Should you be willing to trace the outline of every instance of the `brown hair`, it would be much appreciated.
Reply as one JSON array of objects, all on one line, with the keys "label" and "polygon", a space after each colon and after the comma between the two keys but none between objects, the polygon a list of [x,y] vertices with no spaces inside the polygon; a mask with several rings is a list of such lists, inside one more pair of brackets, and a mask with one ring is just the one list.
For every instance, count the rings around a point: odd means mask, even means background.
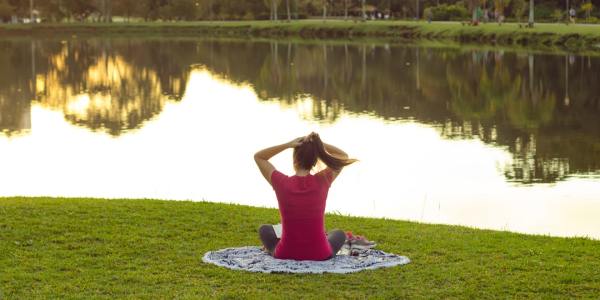
[{"label": "brown hair", "polygon": [[304,141],[298,146],[294,148],[293,155],[294,163],[299,167],[306,170],[311,170],[316,164],[319,159],[328,167],[336,171],[340,171],[344,167],[358,161],[355,159],[343,158],[335,157],[326,151],[323,143],[318,135],[314,134],[309,136],[308,140]]}]

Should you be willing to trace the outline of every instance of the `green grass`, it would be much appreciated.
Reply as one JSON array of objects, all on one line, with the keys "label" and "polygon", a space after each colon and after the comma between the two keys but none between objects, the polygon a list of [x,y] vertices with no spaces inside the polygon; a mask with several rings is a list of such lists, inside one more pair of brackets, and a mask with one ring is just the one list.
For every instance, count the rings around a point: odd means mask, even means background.
[{"label": "green grass", "polygon": [[600,242],[581,238],[566,239],[473,229],[455,226],[430,225],[398,221],[327,215],[327,227],[351,230],[377,241],[381,250],[409,256],[413,261],[409,265],[342,275],[331,274],[311,275],[257,274],[230,270],[202,263],[201,258],[206,251],[229,247],[259,244],[256,231],[260,224],[278,222],[278,210],[215,203],[144,200],[61,199],[43,198],[1,198],[0,203],[0,298],[15,299],[46,298],[195,298],[199,297],[226,298],[462,298],[596,298],[600,293]]},{"label": "green grass", "polygon": [[211,22],[207,21],[189,22],[105,23],[46,23],[33,25],[27,24],[0,25],[0,36],[9,36],[29,34],[49,35],[71,34],[148,35],[172,36],[177,35],[208,36],[291,37],[341,39],[351,39],[369,37],[388,39],[418,39],[451,40],[469,43],[512,45],[526,45],[536,47],[549,47],[558,46],[570,49],[600,49],[600,25],[536,24],[535,28],[523,28],[515,23],[509,23],[499,26],[495,23],[483,24],[479,26],[467,26],[457,22],[435,22],[431,23],[408,21],[376,21],[360,22],[337,20],[301,20],[289,22],[251,21],[225,21]]},{"label": "green grass", "polygon": [[456,226],[430,225],[399,221],[326,215],[327,227],[351,230],[377,241],[381,250],[409,256],[413,261],[409,265],[342,275],[331,274],[319,275],[259,274],[231,270],[201,263],[201,257],[206,251],[229,247],[259,244],[256,231],[260,224],[278,222],[278,210],[215,203],[142,200],[61,199],[44,198],[0,198],[0,298],[13,299],[48,298],[196,298],[200,297],[221,298],[401,298],[596,298],[600,293],[600,242],[581,238],[556,238],[472,229]]}]

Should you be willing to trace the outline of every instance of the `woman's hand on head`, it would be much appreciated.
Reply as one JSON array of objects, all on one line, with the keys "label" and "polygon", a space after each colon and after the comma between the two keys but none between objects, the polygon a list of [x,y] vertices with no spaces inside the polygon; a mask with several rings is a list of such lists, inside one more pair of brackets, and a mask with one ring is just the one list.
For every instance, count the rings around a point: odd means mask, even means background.
[{"label": "woman's hand on head", "polygon": [[319,134],[315,132],[311,132],[307,137],[306,135],[306,141],[314,142],[315,141],[319,139],[320,139]]},{"label": "woman's hand on head", "polygon": [[306,137],[298,137],[287,143],[289,148],[294,148],[299,146],[305,141]]},{"label": "woman's hand on head", "polygon": [[301,137],[296,138],[293,140],[287,143],[287,144],[290,148],[294,148],[299,146],[306,142],[312,142],[316,141],[320,138],[317,132],[311,132],[309,135]]}]

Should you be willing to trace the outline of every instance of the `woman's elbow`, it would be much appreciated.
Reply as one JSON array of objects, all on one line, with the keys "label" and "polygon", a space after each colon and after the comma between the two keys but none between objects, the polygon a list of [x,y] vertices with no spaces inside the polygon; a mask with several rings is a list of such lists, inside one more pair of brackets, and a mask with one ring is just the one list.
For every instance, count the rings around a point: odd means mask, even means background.
[{"label": "woman's elbow", "polygon": [[265,159],[261,157],[259,152],[255,153],[253,157],[255,161],[263,160]]}]

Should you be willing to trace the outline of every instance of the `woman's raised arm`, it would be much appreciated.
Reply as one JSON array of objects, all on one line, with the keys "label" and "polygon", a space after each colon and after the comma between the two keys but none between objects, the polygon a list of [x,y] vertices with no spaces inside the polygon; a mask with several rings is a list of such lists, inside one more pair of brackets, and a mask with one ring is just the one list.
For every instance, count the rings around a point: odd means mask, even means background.
[{"label": "woman's raised arm", "polygon": [[305,137],[299,137],[287,143],[282,144],[266,148],[259,151],[254,154],[254,159],[260,171],[266,180],[271,184],[271,175],[275,168],[269,161],[269,159],[288,148],[293,148],[301,144]]}]

